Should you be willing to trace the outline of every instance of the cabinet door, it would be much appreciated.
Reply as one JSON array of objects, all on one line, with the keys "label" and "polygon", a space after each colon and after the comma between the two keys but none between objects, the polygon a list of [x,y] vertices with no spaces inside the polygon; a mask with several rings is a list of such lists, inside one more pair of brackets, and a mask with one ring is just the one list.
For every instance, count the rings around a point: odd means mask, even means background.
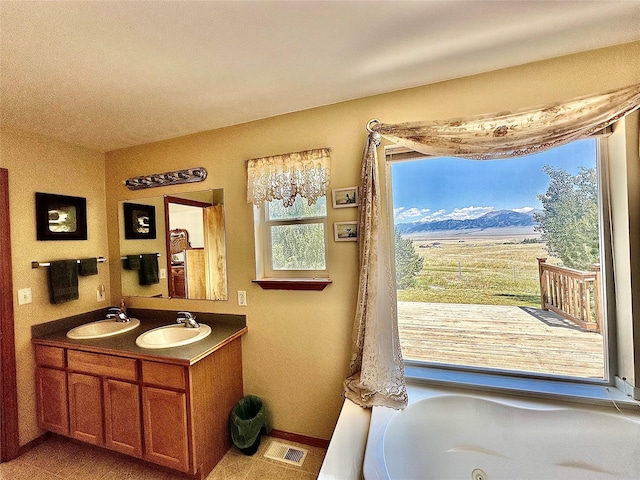
[{"label": "cabinet door", "polygon": [[101,381],[99,377],[75,373],[69,373],[68,378],[70,436],[77,439],[91,444],[104,445]]},{"label": "cabinet door", "polygon": [[38,424],[40,428],[63,435],[69,435],[69,418],[67,402],[67,375],[65,371],[41,367],[37,367],[36,374],[36,379],[37,385],[36,389],[38,418]]},{"label": "cabinet door", "polygon": [[108,379],[104,381],[105,435],[105,445],[109,448],[132,456],[141,457],[142,453],[140,400],[139,385],[115,380]]},{"label": "cabinet door", "polygon": [[142,386],[145,449],[144,458],[149,461],[185,472],[189,470],[189,443],[188,438],[186,393]]}]

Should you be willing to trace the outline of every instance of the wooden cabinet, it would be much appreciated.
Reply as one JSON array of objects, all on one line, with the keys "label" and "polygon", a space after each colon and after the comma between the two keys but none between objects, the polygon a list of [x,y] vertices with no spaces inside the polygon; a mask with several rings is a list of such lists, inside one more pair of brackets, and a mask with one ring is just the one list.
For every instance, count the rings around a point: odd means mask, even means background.
[{"label": "wooden cabinet", "polygon": [[186,367],[151,361],[142,361],[141,366],[145,449],[144,458],[153,462],[187,472],[189,468],[189,444],[186,391],[188,372]]},{"label": "wooden cabinet", "polygon": [[142,387],[145,449],[144,458],[149,461],[182,471],[189,471],[189,455],[187,409],[186,393],[150,387]]},{"label": "wooden cabinet", "polygon": [[38,423],[41,428],[77,439],[90,444],[106,446],[111,449],[134,456],[140,457],[142,453],[141,412],[139,388],[137,381],[137,360],[113,355],[93,353],[40,345],[36,345],[35,352],[37,367],[37,389]]},{"label": "wooden cabinet", "polygon": [[38,423],[41,428],[58,434],[69,435],[69,421],[67,405],[67,376],[66,371],[38,366],[36,373],[36,387]]},{"label": "wooden cabinet", "polygon": [[69,395],[70,434],[73,438],[97,445],[103,445],[114,450],[134,456],[141,456],[142,448],[139,386],[137,382],[137,360],[113,355],[79,351],[70,349],[67,352]]},{"label": "wooden cabinet", "polygon": [[170,294],[171,297],[182,298],[186,298],[186,291],[185,274],[184,265],[178,266],[171,266],[171,284],[174,292]]},{"label": "wooden cabinet", "polygon": [[77,350],[71,347],[60,348],[36,344],[38,421],[41,428],[136,457],[189,474],[196,478],[204,478],[232,446],[228,422],[230,411],[243,395],[242,376],[241,339],[237,337],[191,365],[178,364],[162,359],[155,361],[146,359]]},{"label": "wooden cabinet", "polygon": [[70,426],[69,431],[70,436],[76,439],[95,445],[103,445],[104,441],[103,426],[103,413],[101,383],[101,378],[89,375],[76,373],[68,373],[68,388],[69,422]]},{"label": "wooden cabinet", "polygon": [[142,440],[139,385],[112,379],[105,379],[103,384],[104,406],[105,446],[113,450],[136,457],[142,457]]}]

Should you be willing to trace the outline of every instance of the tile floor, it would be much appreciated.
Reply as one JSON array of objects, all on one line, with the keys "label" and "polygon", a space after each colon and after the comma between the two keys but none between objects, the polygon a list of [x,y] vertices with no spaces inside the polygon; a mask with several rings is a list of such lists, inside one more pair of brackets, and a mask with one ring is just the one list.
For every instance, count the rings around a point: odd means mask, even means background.
[{"label": "tile floor", "polygon": [[[15,459],[0,465],[0,480],[177,480],[181,477],[153,468],[109,451],[81,444],[62,437],[55,436]],[[263,456],[272,438],[264,435],[259,450],[252,456],[246,456],[233,447],[209,475],[206,480],[312,480],[317,478],[325,453],[324,449],[276,439],[278,442],[307,449],[308,453],[303,465],[299,467],[269,459]]]}]

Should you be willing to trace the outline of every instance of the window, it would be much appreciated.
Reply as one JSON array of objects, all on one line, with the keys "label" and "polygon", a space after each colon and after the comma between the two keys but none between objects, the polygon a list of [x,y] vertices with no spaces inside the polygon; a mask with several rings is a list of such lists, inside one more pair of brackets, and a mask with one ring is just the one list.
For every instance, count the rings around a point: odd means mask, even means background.
[{"label": "window", "polygon": [[601,138],[578,141],[543,153],[513,159],[477,161],[452,158],[427,158],[415,152],[387,152],[387,163],[392,194],[396,250],[396,265],[399,331],[405,362],[539,377],[574,378],[596,382],[609,381],[609,364],[605,304],[604,271],[608,266],[602,259],[610,244],[602,226],[603,199],[600,176],[603,161],[598,155]]},{"label": "window", "polygon": [[307,201],[297,196],[295,202],[289,207],[283,206],[282,202],[277,200],[265,202],[264,208],[255,210],[261,232],[262,256],[263,273],[265,277],[280,278],[306,277],[310,278],[326,276],[326,255],[327,219],[326,196],[319,197],[314,205],[309,205]]},{"label": "window", "polygon": [[330,283],[327,277],[326,257],[327,229],[326,193],[330,177],[330,147],[247,160],[247,200],[254,205],[254,224],[256,255],[256,281],[262,288],[275,289],[321,290]]}]

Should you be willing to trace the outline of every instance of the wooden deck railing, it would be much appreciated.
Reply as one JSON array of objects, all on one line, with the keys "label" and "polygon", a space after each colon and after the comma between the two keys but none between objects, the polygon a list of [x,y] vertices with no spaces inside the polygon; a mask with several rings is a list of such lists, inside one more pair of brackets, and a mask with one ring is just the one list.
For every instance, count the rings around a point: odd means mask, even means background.
[{"label": "wooden deck railing", "polygon": [[593,271],[587,272],[546,264],[546,258],[538,258],[541,299],[541,309],[550,310],[588,330],[602,331],[602,301],[600,277],[600,265],[593,265]]}]

